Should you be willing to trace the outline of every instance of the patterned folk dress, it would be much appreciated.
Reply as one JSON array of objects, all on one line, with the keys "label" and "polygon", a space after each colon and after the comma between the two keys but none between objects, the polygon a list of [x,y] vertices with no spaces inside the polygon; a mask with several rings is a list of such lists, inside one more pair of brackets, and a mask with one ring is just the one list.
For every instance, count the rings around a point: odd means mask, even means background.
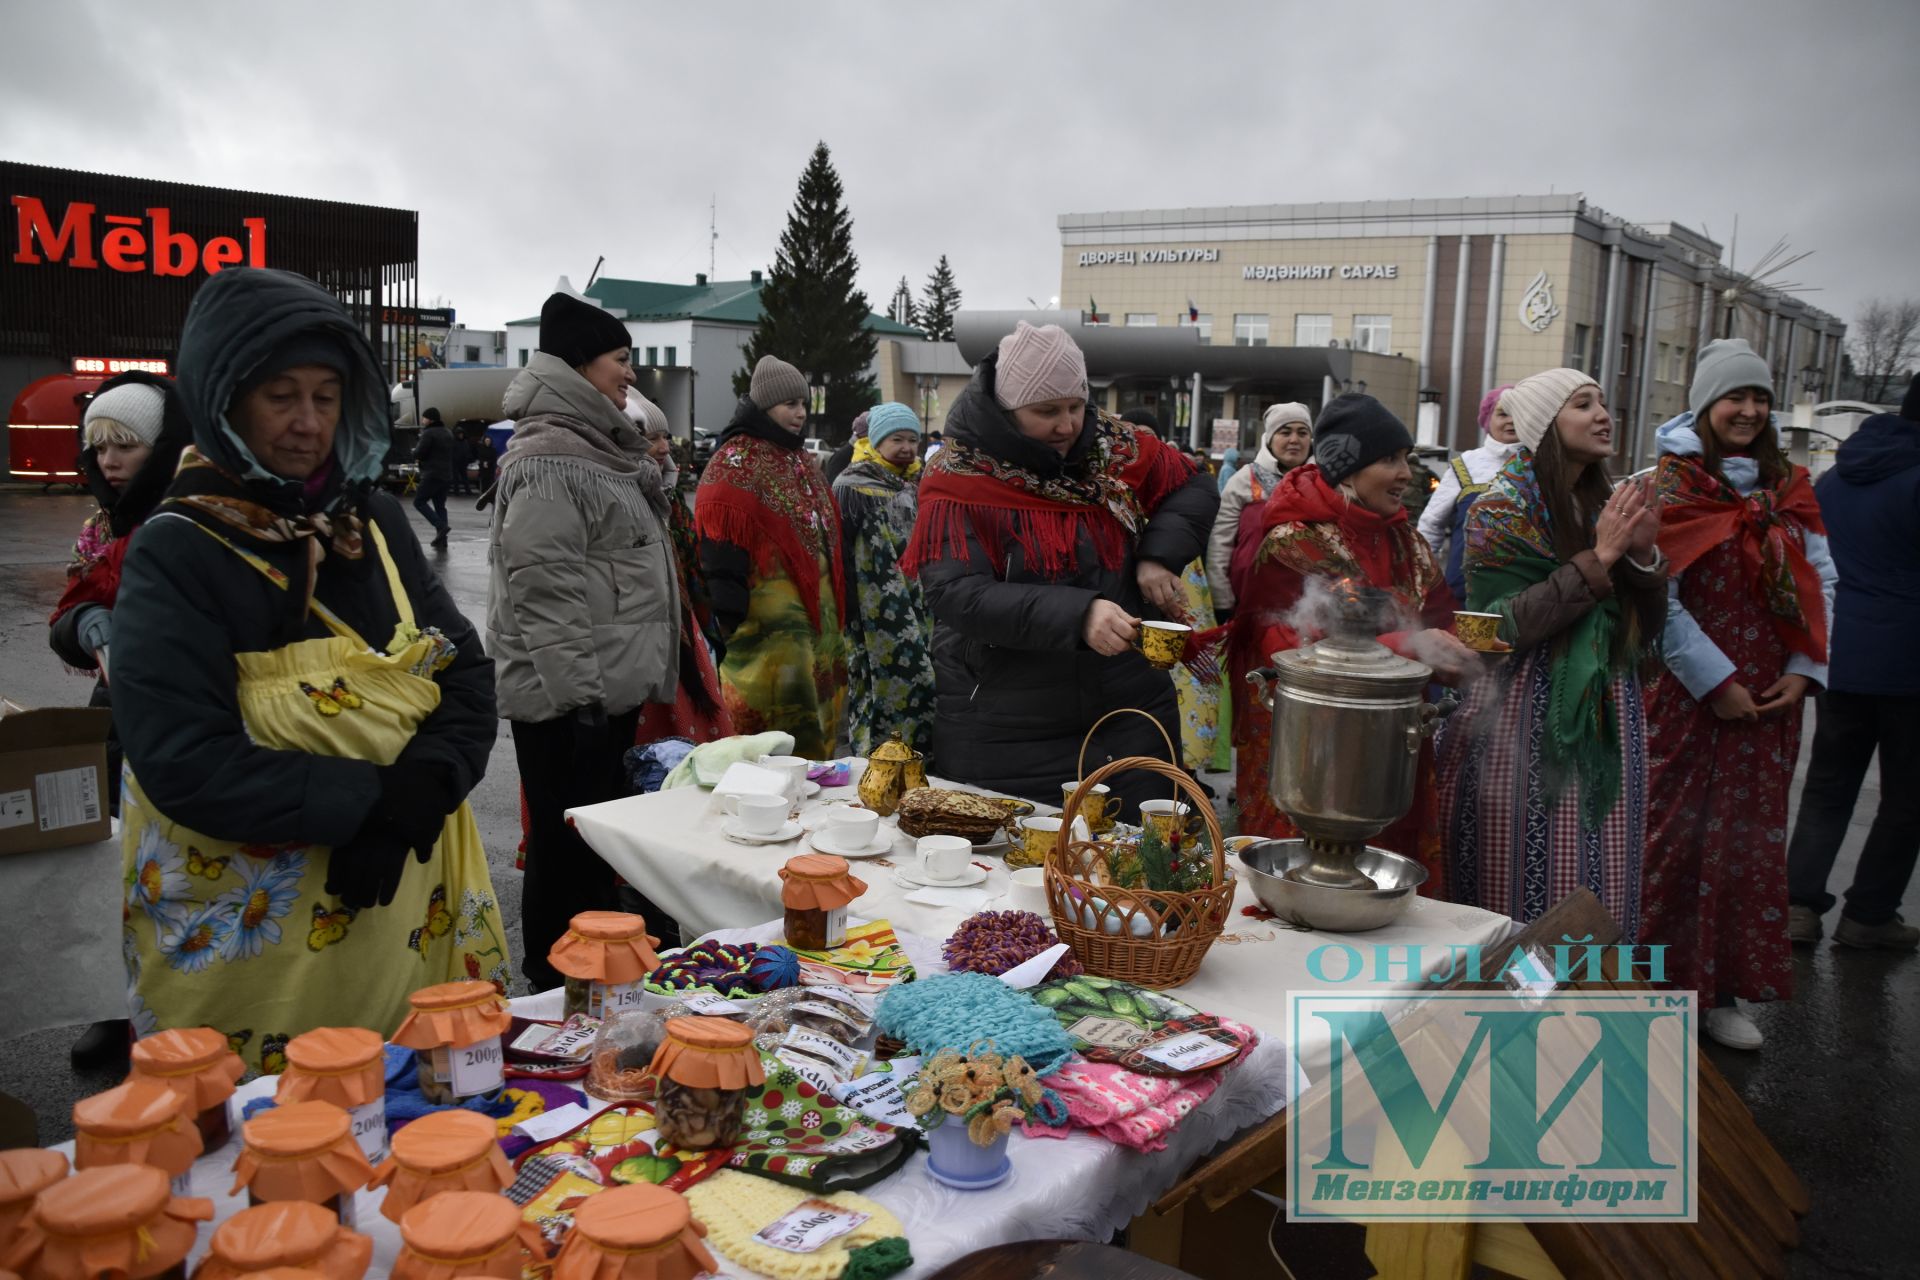
[{"label": "patterned folk dress", "polygon": [[[1783,1000],[1791,996],[1793,968],[1787,926],[1786,850],[1789,795],[1800,747],[1802,707],[1749,722],[1722,720],[1663,667],[1646,688],[1651,798],[1641,942],[1666,945],[1665,978],[1677,989],[1698,991],[1705,1002],[1734,997],[1754,1001]],[[1669,454],[1660,463],[1664,546],[1676,570],[1678,603],[1735,668],[1732,676],[1756,697],[1781,678],[1796,651],[1823,661],[1825,629],[1818,577],[1803,554],[1807,531],[1820,529],[1818,510],[1802,468],[1780,486],[1743,497],[1691,459]],[[1675,521],[1712,508],[1738,516],[1738,528],[1680,528]],[[1793,590],[1794,579],[1806,582],[1806,593]],[[1768,569],[1768,543],[1777,551]],[[1785,590],[1766,591],[1769,579]]]},{"label": "patterned folk dress", "polygon": [[916,512],[917,462],[905,473],[884,461],[864,437],[857,440],[852,462],[836,480],[832,491],[839,506],[850,591],[846,623],[848,650],[848,732],[853,753],[864,756],[896,734],[917,751],[931,750],[936,699],[931,658],[932,621],[919,583],[901,573],[899,564],[912,533]]},{"label": "patterned folk dress", "polygon": [[697,493],[695,520],[701,538],[744,548],[751,564],[747,615],[729,638],[719,673],[726,710],[737,735],[783,730],[795,738],[794,753],[813,760],[833,757],[847,688],[847,641],[842,629],[846,596],[838,517],[831,493],[804,450],[788,449],[742,434],[722,445],[708,464]]},{"label": "patterned folk dress", "polygon": [[[1641,861],[1645,846],[1647,803],[1646,727],[1634,662],[1613,663],[1612,628],[1623,623],[1620,605],[1611,598],[1556,637],[1505,659],[1501,669],[1475,683],[1463,704],[1441,726],[1438,745],[1439,829],[1445,843],[1450,898],[1507,915],[1524,926],[1578,886],[1592,890],[1622,927],[1624,940],[1636,940],[1641,930]],[[1466,572],[1472,610],[1500,612],[1511,599],[1559,568],[1530,452],[1522,448],[1474,506],[1468,525]]]}]

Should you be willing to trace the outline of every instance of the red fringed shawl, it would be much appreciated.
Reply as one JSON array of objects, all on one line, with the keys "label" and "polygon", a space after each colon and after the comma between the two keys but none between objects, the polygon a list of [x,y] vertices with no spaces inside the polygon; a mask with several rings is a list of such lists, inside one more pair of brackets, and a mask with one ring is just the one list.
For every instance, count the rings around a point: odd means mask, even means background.
[{"label": "red fringed shawl", "polygon": [[846,616],[845,578],[838,513],[830,491],[805,450],[785,448],[742,434],[722,446],[709,463],[696,496],[695,523],[701,537],[738,546],[750,553],[757,573],[766,577],[778,567],[795,586],[817,635],[822,630],[819,562],[824,556],[830,567],[836,620],[843,626]]},{"label": "red fringed shawl", "polygon": [[1760,487],[1744,497],[1693,459],[1671,453],[1662,457],[1658,471],[1660,530],[1657,542],[1670,562],[1670,575],[1677,578],[1706,553],[1723,544],[1737,541],[1747,584],[1769,610],[1777,634],[1788,647],[1819,663],[1827,662],[1828,642],[1825,603],[1819,574],[1806,557],[1803,532],[1825,533],[1820,510],[1805,468],[1794,466],[1788,478],[1772,489]]},{"label": "red fringed shawl", "polygon": [[902,572],[914,577],[925,564],[949,557],[966,558],[969,534],[978,540],[998,577],[1006,574],[1009,542],[1020,549],[1025,567],[1041,577],[1058,580],[1075,572],[1081,534],[1088,536],[1101,566],[1110,572],[1122,569],[1138,532],[1163,500],[1193,476],[1193,462],[1159,440],[1152,431],[1099,413],[1093,429],[1096,435],[1087,465],[1078,476],[1043,478],[958,441],[947,443],[927,465],[920,483],[917,521],[901,564]]}]

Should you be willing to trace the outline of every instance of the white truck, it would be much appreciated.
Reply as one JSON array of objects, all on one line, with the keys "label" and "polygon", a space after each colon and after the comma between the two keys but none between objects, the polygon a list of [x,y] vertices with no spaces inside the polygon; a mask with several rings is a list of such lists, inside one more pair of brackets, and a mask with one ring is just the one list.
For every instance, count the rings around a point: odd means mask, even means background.
[{"label": "white truck", "polygon": [[478,419],[492,424],[503,417],[501,406],[503,395],[520,370],[513,368],[425,369],[418,372],[416,379],[393,385],[390,397],[396,426],[417,426],[426,408],[437,408],[444,423],[450,427],[463,420]]}]

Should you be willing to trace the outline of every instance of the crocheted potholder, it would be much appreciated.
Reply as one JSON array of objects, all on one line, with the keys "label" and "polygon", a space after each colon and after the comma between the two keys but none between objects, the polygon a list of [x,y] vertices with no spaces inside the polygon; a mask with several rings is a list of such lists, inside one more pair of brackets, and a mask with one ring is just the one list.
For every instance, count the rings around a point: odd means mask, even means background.
[{"label": "crocheted potholder", "polygon": [[[911,1265],[901,1222],[890,1212],[873,1200],[848,1192],[820,1194],[778,1184],[750,1174],[723,1170],[684,1192],[694,1217],[706,1227],[709,1247],[749,1270],[781,1280],[838,1280],[848,1273],[861,1280],[873,1280]],[[809,1253],[792,1253],[755,1240],[756,1234],[808,1199],[819,1199],[836,1206],[868,1215],[867,1220]],[[882,1263],[899,1264],[882,1270]],[[895,1242],[875,1251],[882,1242]]]},{"label": "crocheted potholder", "polygon": [[1073,1044],[1050,1010],[1040,1007],[1027,993],[1016,990],[995,977],[974,973],[939,975],[889,990],[876,1007],[877,1029],[906,1043],[915,1052],[929,1056],[947,1048],[963,1052],[980,1041],[991,1041],[994,1052],[1021,1057],[1043,1076],[1063,1065],[1073,1053]]}]

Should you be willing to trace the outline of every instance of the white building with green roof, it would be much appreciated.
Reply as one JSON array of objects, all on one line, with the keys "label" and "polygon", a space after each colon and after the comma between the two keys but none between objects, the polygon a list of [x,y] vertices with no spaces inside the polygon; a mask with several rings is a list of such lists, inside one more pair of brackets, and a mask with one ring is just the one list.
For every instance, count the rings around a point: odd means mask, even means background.
[{"label": "white building with green roof", "polygon": [[[766,278],[756,269],[747,280],[711,281],[701,273],[689,284],[598,277],[581,294],[623,321],[632,337],[637,382],[641,391],[661,404],[678,434],[695,427],[717,434],[729,421],[736,399],[731,378],[743,365],[742,350],[763,313],[759,296]],[[538,344],[538,315],[510,322],[506,327],[509,365],[523,367]],[[921,331],[871,313],[866,326],[882,338],[919,339]],[[576,293],[563,277],[558,288]]]}]

